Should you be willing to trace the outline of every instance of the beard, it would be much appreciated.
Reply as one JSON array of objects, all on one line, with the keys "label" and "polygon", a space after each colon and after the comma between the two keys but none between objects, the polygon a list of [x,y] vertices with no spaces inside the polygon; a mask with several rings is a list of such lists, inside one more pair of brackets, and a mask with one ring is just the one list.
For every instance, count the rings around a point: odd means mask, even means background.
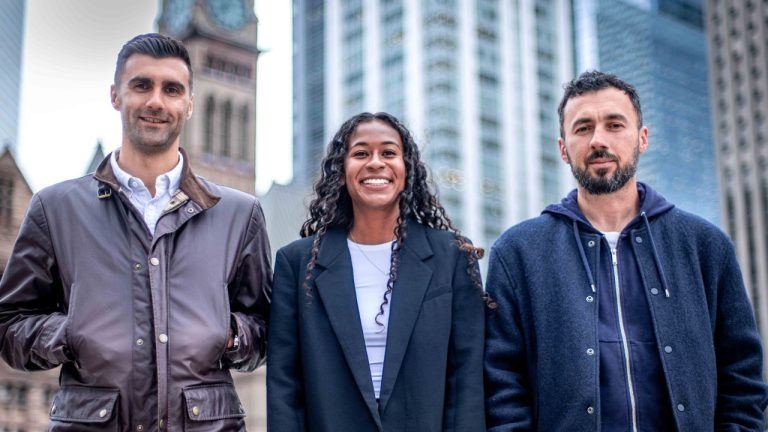
[{"label": "beard", "polygon": [[622,166],[621,161],[616,155],[605,150],[597,150],[589,154],[586,160],[587,164],[596,159],[612,159],[618,163],[618,167],[612,176],[608,176],[608,169],[602,168],[596,171],[595,177],[588,172],[588,168],[582,169],[573,164],[569,154],[568,156],[572,172],[579,185],[587,192],[593,195],[599,195],[613,193],[625,186],[636,174],[639,154],[639,141],[633,152],[632,159]]}]

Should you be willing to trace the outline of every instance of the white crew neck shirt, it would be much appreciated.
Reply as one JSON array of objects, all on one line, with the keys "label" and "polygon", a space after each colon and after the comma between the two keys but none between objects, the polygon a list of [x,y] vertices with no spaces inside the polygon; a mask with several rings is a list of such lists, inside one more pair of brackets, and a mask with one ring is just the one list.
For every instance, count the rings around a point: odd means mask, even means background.
[{"label": "white crew neck shirt", "polygon": [[616,249],[620,235],[620,232],[604,232],[602,233],[608,242],[610,246],[611,250],[616,250]]},{"label": "white crew neck shirt", "polygon": [[390,306],[392,302],[391,293],[389,297],[390,302],[384,306],[384,314],[377,319],[383,326],[376,323],[376,317],[379,313],[389,276],[392,249],[392,242],[372,245],[359,244],[347,239],[352,263],[355,288],[358,307],[375,395],[379,399],[385,354]]}]

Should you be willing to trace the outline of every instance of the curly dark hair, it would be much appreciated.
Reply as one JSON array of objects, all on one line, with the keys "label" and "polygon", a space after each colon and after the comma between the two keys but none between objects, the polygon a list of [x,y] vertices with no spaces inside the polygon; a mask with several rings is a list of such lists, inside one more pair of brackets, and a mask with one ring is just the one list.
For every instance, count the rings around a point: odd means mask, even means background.
[{"label": "curly dark hair", "polygon": [[348,141],[360,124],[377,120],[385,123],[398,132],[402,143],[406,176],[404,188],[399,198],[399,214],[394,231],[395,239],[393,243],[389,277],[376,322],[380,325],[379,319],[383,314],[397,276],[400,250],[407,237],[406,222],[410,217],[427,227],[454,232],[458,247],[467,254],[467,271],[488,307],[495,308],[496,304],[483,289],[479,272],[474,264],[484,255],[484,249],[475,246],[454,227],[434,192],[426,167],[422,161],[419,150],[410,132],[396,117],[384,112],[373,113],[365,112],[354,116],[343,123],[330,142],[321,164],[322,170],[314,186],[315,196],[309,205],[309,217],[303,224],[300,231],[301,238],[314,235],[310,259],[307,265],[303,285],[308,301],[313,296],[309,284],[323,237],[329,229],[339,227],[350,231],[354,222],[352,202],[345,184],[344,162],[346,158]]}]

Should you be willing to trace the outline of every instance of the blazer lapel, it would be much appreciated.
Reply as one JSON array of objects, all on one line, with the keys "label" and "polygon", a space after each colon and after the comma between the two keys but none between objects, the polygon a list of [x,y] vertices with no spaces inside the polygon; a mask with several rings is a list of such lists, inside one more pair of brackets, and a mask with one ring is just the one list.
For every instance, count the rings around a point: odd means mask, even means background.
[{"label": "blazer lapel", "polygon": [[355,381],[380,430],[381,422],[373,388],[362,328],[359,318],[359,309],[357,304],[352,265],[346,238],[346,230],[335,229],[329,231],[323,239],[318,255],[317,264],[321,271],[314,280],[318,293]]},{"label": "blazer lapel", "polygon": [[385,356],[380,396],[381,413],[385,409],[390,397],[406,351],[415,322],[419,314],[423,298],[432,277],[432,269],[422,261],[433,255],[432,250],[426,237],[425,227],[414,221],[409,221],[407,229],[407,237],[401,249],[398,274],[397,279],[393,287]]}]

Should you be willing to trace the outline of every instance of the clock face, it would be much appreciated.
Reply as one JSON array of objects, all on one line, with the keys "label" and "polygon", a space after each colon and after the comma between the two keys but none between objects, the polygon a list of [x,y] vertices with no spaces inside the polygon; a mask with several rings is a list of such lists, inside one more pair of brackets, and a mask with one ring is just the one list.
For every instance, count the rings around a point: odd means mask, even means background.
[{"label": "clock face", "polygon": [[228,30],[236,30],[243,26],[247,21],[249,16],[246,5],[244,0],[207,0],[208,11],[216,24]]},{"label": "clock face", "polygon": [[195,0],[168,0],[166,4],[167,8],[164,12],[164,19],[167,30],[171,33],[177,34],[185,30],[193,15],[193,11]]}]

